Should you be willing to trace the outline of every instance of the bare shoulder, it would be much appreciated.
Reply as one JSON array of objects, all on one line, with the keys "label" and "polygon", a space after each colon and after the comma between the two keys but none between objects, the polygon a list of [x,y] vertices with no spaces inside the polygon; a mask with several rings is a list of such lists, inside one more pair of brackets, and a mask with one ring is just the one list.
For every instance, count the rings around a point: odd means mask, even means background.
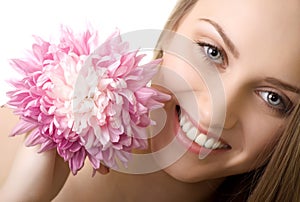
[{"label": "bare shoulder", "polygon": [[17,137],[9,137],[9,135],[14,126],[16,125],[18,121],[18,117],[13,114],[12,110],[5,107],[1,107],[0,110],[0,160],[1,158],[0,165],[0,186],[2,185],[4,181],[8,174],[11,167],[18,148],[20,147],[20,144],[23,144],[23,139],[25,138],[21,136]]},{"label": "bare shoulder", "polygon": [[102,198],[101,188],[103,188],[103,182],[106,180],[104,179],[108,176],[103,176],[99,174],[97,174],[93,177],[92,178],[93,171],[91,166],[89,162],[86,161],[84,166],[75,176],[71,174],[70,175],[64,186],[58,195],[53,201],[54,202],[75,201],[73,202],[88,201],[103,201]]}]

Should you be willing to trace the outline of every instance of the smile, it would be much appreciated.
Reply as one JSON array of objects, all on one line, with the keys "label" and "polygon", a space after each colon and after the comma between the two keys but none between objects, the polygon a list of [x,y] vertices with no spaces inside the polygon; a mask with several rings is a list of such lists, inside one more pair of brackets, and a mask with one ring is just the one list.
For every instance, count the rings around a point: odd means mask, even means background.
[{"label": "smile", "polygon": [[187,138],[195,143],[200,146],[207,149],[214,150],[219,150],[223,149],[224,150],[232,148],[227,144],[223,143],[222,141],[212,137],[208,137],[207,132],[204,131],[195,126],[187,114],[183,113],[181,109],[180,109],[177,105],[176,110],[178,114],[179,124],[181,129],[183,133]]}]

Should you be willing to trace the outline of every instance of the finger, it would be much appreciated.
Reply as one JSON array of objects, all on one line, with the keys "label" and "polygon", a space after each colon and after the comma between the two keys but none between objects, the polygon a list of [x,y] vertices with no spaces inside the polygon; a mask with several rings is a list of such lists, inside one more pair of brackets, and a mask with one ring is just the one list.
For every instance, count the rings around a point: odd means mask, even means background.
[{"label": "finger", "polygon": [[101,164],[99,169],[97,171],[102,174],[104,175],[108,174],[110,170],[109,167],[105,166],[106,165]]}]

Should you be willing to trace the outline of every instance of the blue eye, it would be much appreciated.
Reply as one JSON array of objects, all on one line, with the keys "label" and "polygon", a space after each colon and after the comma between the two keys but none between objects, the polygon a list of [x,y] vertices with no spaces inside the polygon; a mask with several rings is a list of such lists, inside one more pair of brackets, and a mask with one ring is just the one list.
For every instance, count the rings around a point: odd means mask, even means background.
[{"label": "blue eye", "polygon": [[206,43],[202,42],[197,42],[197,43],[201,48],[204,55],[209,61],[218,66],[225,66],[226,64],[226,56],[225,52],[221,49],[211,44]]},{"label": "blue eye", "polygon": [[282,101],[281,97],[277,94],[273,92],[264,91],[260,91],[262,92],[259,92],[259,94],[268,104],[273,106],[275,107],[279,107],[283,104]]},{"label": "blue eye", "polygon": [[258,95],[267,103],[267,105],[276,111],[283,115],[289,112],[291,108],[291,101],[287,98],[284,99],[282,96],[277,93],[270,91],[258,91]]},{"label": "blue eye", "polygon": [[277,106],[281,104],[282,102],[281,98],[278,94],[269,92],[266,97],[267,97],[268,102],[272,105],[275,106]]},{"label": "blue eye", "polygon": [[205,45],[207,46],[203,46],[203,48],[205,52],[206,55],[213,61],[218,64],[222,64],[224,63],[222,54],[220,50],[218,48],[211,46]]}]

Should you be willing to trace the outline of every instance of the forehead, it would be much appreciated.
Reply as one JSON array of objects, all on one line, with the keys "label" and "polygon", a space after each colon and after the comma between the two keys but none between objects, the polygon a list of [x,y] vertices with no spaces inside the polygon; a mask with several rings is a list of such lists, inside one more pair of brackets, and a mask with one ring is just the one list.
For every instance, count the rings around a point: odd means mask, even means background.
[{"label": "forehead", "polygon": [[195,6],[182,22],[189,21],[188,23],[182,23],[186,30],[193,28],[192,24],[200,18],[205,18],[210,19],[216,22],[222,27],[224,31],[236,46],[241,55],[240,60],[242,60],[248,65],[254,67],[268,67],[278,74],[283,71],[291,76],[296,83],[300,84],[300,1],[298,0],[242,0],[229,0],[225,1],[213,0],[198,0]]}]

